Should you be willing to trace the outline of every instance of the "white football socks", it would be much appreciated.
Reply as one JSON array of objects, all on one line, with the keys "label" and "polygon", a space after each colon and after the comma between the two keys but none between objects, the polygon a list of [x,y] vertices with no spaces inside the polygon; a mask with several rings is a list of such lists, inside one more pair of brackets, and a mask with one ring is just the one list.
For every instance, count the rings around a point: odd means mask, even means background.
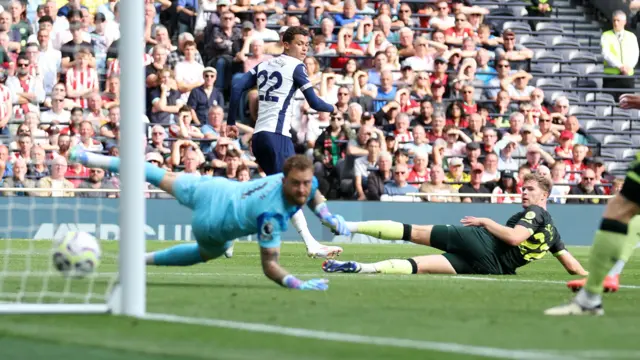
[{"label": "white football socks", "polygon": [[309,231],[306,219],[302,210],[298,210],[291,218],[291,222],[297,231],[301,236],[307,248],[307,249],[320,247],[321,245],[313,236]]}]

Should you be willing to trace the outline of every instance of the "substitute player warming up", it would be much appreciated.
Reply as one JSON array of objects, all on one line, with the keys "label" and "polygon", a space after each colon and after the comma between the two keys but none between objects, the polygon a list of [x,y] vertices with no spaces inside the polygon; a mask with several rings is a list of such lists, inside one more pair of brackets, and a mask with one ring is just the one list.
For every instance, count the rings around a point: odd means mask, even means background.
[{"label": "substitute player warming up", "polygon": [[[638,241],[638,225],[639,219],[636,215],[640,214],[640,153],[636,153],[636,161],[631,164],[620,193],[610,200],[606,206],[600,228],[596,233],[591,250],[588,268],[589,274],[585,284],[570,303],[548,309],[544,313],[548,315],[560,316],[565,315],[603,315],[602,298],[603,286],[606,278],[611,283],[611,276],[616,276],[613,280],[616,290],[618,286],[618,276],[631,255]],[[620,107],[624,109],[640,109],[640,95],[623,94],[620,98]]]},{"label": "substitute player warming up", "polygon": [[403,240],[433,247],[445,252],[444,254],[420,256],[405,260],[393,259],[371,264],[330,260],[324,262],[323,267],[324,272],[410,274],[434,273],[443,274],[514,274],[517,268],[544,257],[546,253],[551,252],[570,274],[587,274],[582,266],[566,249],[546,207],[547,200],[551,186],[551,181],[539,174],[529,174],[524,177],[522,196],[522,205],[524,210],[513,215],[504,226],[488,218],[465,217],[461,220],[462,226],[442,225],[411,225],[388,221],[347,222],[347,226],[352,233],[360,233],[386,240]]},{"label": "substitute player warming up", "polygon": [[[244,92],[257,86],[259,95],[259,109],[252,142],[252,151],[258,164],[268,176],[281,172],[286,159],[295,154],[290,132],[293,115],[291,101],[297,90],[301,91],[309,104],[315,111],[332,113],[336,111],[335,107],[323,101],[315,94],[303,63],[309,46],[309,32],[301,27],[289,27],[282,36],[284,54],[259,64],[233,84],[229,107],[227,126],[229,136],[237,136],[238,132],[235,122],[236,113]],[[316,241],[309,230],[303,212],[299,211],[291,217],[293,224],[305,243],[308,255],[312,257],[337,257],[343,250],[337,246],[325,246]]]},{"label": "substitute player warming up", "polygon": [[[145,168],[146,181],[173,195],[181,204],[193,210],[192,228],[197,244],[182,244],[146,255],[147,265],[170,266],[187,266],[205,262],[220,257],[232,244],[235,238],[256,234],[259,242],[263,272],[268,278],[285,287],[302,290],[325,290],[329,287],[326,279],[299,280],[282,268],[279,264],[281,233],[286,231],[288,219],[306,204],[311,207],[324,224],[339,234],[349,235],[345,222],[341,216],[330,214],[324,198],[317,189],[317,180],[313,175],[313,164],[307,157],[298,154],[288,159],[284,164],[283,173],[248,182],[236,182],[220,177],[202,176],[180,173],[173,173],[146,163]],[[99,167],[112,172],[119,172],[121,159],[87,152],[78,147],[72,150],[69,159],[91,167]]]}]

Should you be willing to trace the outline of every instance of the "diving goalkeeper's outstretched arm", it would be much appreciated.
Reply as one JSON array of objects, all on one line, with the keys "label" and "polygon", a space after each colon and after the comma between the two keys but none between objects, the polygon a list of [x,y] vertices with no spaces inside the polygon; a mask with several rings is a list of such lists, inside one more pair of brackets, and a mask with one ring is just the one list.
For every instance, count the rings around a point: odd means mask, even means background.
[{"label": "diving goalkeeper's outstretched arm", "polygon": [[324,279],[314,279],[303,281],[290,274],[279,264],[280,248],[263,248],[261,250],[261,261],[264,274],[267,277],[278,284],[291,289],[304,290],[328,290],[328,280]]}]

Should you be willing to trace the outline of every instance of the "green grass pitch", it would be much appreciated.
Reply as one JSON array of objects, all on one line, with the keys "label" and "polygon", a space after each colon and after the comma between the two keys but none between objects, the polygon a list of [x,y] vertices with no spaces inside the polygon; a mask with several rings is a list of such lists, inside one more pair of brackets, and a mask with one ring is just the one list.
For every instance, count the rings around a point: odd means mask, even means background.
[{"label": "green grass pitch", "polygon": [[[461,277],[430,275],[411,275],[403,276],[324,274],[320,267],[322,260],[307,258],[302,244],[284,243],[281,264],[303,279],[322,276],[331,279],[328,292],[300,292],[283,289],[265,278],[261,271],[256,243],[237,243],[233,259],[221,259],[197,266],[174,268],[148,267],[147,308],[150,313],[164,313],[199,319],[218,319],[392,339],[412,339],[426,347],[418,348],[401,344],[358,344],[345,341],[314,339],[209,326],[132,319],[105,315],[0,316],[0,359],[50,359],[79,360],[123,359],[132,360],[167,359],[396,359],[548,358],[601,359],[640,358],[640,310],[640,262],[634,259],[628,264],[622,279],[627,288],[605,297],[606,317],[547,318],[542,316],[543,309],[569,300],[571,295],[562,282],[571,278],[552,256],[522,268],[517,276]],[[35,301],[44,282],[36,276],[25,278],[17,275],[27,266],[37,273],[49,270],[48,242],[15,241],[0,241],[0,250],[10,248],[16,255],[0,255],[0,268],[5,274],[0,292],[4,298],[23,289],[24,301]],[[391,258],[404,258],[431,252],[425,247],[406,245],[344,245],[343,260],[375,261]],[[83,294],[90,282],[86,280],[65,281],[53,275],[46,284],[49,294],[43,301],[57,301],[56,292]],[[115,272],[116,242],[102,242],[105,257],[100,272]],[[92,284],[94,294],[104,292],[108,277],[98,277]],[[572,248],[573,253],[584,263],[588,254],[588,248]],[[175,243],[149,241],[148,250],[165,248]]]}]

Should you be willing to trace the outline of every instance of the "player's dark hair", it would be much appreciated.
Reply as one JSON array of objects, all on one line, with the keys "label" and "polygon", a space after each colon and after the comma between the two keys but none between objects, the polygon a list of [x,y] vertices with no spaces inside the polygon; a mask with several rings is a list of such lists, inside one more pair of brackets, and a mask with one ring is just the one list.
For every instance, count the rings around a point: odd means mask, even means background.
[{"label": "player's dark hair", "polygon": [[289,172],[293,170],[305,171],[313,168],[313,163],[307,156],[303,155],[294,155],[285,161],[283,168],[284,177],[288,176]]},{"label": "player's dark hair", "polygon": [[525,175],[523,179],[523,183],[529,181],[535,181],[541,189],[543,191],[547,193],[548,195],[550,192],[552,187],[552,183],[550,179],[538,173],[530,173]]},{"label": "player's dark hair", "polygon": [[296,35],[310,36],[308,30],[303,27],[299,26],[293,26],[291,27],[290,27],[285,31],[282,39],[283,43],[290,43],[294,40]]}]

